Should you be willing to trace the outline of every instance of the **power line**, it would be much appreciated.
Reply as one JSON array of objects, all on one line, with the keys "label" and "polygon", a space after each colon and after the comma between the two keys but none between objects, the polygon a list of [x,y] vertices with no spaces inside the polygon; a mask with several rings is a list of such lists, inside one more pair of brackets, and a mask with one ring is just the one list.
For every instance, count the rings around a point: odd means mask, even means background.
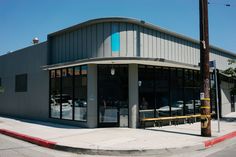
[{"label": "power line", "polygon": [[208,2],[208,5],[218,5],[228,7],[236,7],[236,5],[235,4],[227,3],[222,3],[212,2]]}]

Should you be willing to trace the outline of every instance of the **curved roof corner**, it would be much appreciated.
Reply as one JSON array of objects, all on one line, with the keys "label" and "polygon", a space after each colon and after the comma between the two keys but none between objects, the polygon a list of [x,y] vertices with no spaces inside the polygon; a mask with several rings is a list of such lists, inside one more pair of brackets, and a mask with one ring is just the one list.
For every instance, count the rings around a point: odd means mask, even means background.
[{"label": "curved roof corner", "polygon": [[[104,18],[99,18],[86,21],[81,23],[64,29],[48,34],[48,36],[49,38],[63,33],[73,31],[83,27],[89,26],[89,25],[101,23],[106,22],[120,22],[136,24],[140,26],[141,26],[155,30],[159,31],[172,36],[185,40],[198,44],[199,44],[199,40],[194,39],[181,34],[176,33],[160,27],[150,23],[146,22],[146,21],[133,18],[123,17],[102,17]],[[236,53],[230,52],[232,51],[225,50],[221,48],[211,45],[209,46],[214,49],[236,57]]]}]

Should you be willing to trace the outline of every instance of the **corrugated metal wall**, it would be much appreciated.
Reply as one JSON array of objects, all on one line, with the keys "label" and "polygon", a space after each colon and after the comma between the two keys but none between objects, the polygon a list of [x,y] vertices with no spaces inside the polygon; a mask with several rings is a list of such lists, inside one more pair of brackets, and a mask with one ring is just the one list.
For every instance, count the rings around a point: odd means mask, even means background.
[{"label": "corrugated metal wall", "polygon": [[[42,70],[41,66],[47,64],[47,42],[43,42],[38,44],[30,46],[2,56],[0,56],[0,76],[2,79],[2,87],[4,88],[4,92],[0,94],[0,113],[1,115],[32,119],[43,120],[48,120],[48,112],[49,108],[48,104],[49,96],[49,75],[48,71]],[[15,92],[15,81],[16,81],[15,77],[20,74],[27,74],[27,92]]]},{"label": "corrugated metal wall", "polygon": [[[70,32],[66,32],[59,35],[50,37],[49,39],[50,51],[50,64],[65,62],[81,59],[109,57],[112,57],[111,39],[112,31],[112,26],[115,25],[119,27],[120,43],[120,48],[118,54],[115,56],[128,57],[138,57],[136,56],[151,58],[162,58],[178,62],[196,65],[200,62],[200,56],[199,45],[193,42],[179,38],[175,37],[175,36],[134,24],[130,23],[117,23],[105,22],[103,23],[99,23],[87,26],[75,31]],[[227,63],[227,59],[235,57],[216,50],[212,50],[210,56],[210,60],[216,60],[218,68],[223,70],[228,67]]]}]

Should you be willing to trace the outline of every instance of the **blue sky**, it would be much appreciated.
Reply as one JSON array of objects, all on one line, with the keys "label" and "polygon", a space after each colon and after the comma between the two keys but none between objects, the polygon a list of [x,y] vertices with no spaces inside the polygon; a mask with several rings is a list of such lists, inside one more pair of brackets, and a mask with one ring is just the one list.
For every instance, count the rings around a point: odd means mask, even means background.
[{"label": "blue sky", "polygon": [[[4,54],[9,51],[12,51],[26,47],[31,45],[31,42],[34,37],[38,37],[41,41],[45,41],[48,34],[59,30],[85,21],[91,19],[103,17],[119,16],[140,19],[178,33],[191,37],[195,39],[199,39],[199,19],[198,0],[0,0],[0,55]],[[236,0],[208,0],[212,3],[209,7],[209,20],[210,44],[217,46],[230,51],[236,52]],[[225,3],[230,3],[232,7],[224,7]]]}]

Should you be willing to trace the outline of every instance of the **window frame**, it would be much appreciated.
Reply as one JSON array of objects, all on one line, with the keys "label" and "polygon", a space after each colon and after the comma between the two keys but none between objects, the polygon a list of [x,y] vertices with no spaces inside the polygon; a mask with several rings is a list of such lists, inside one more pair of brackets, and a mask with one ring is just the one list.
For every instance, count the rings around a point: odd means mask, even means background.
[{"label": "window frame", "polygon": [[[70,67],[57,69],[51,70],[49,72],[49,78],[50,76],[49,83],[49,118],[57,119],[60,120],[82,122],[87,123],[88,119],[88,113],[87,115],[88,106],[86,106],[86,118],[85,120],[81,120],[75,119],[75,75],[76,77],[75,69],[78,68],[79,68],[79,73],[81,73],[81,71],[82,67],[86,67],[86,70],[88,70],[88,65],[79,65],[81,66],[76,66]],[[62,101],[62,95],[63,87],[62,85],[63,81],[63,77],[65,77],[63,74],[66,70],[66,77],[73,77],[72,78],[72,113],[72,117],[71,119],[67,119],[63,118],[62,113],[62,104],[61,99]],[[60,95],[60,116],[58,117],[52,117],[52,115],[51,102],[50,104],[52,85],[51,87],[52,81],[52,79],[56,79],[54,78],[59,78],[60,82],[60,87],[59,91]],[[88,86],[87,82],[88,76],[88,71],[86,71],[86,74],[79,74],[79,77],[86,77],[86,103],[88,101],[87,94]],[[72,76],[67,74],[69,74],[69,69],[72,69]],[[60,76],[57,76],[57,71],[60,71]],[[55,75],[53,76],[52,77],[52,72]],[[64,71],[63,70],[64,68]]]}]

